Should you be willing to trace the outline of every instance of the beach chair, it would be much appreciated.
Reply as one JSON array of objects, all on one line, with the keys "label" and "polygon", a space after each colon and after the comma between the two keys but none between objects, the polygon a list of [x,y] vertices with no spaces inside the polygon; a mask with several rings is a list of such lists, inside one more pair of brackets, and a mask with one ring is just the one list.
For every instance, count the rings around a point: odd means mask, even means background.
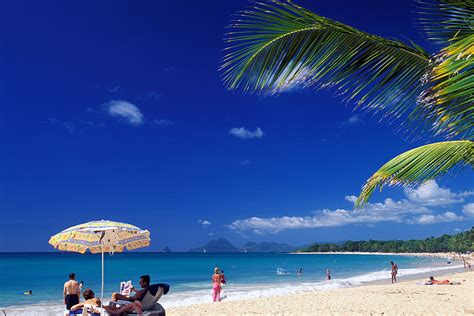
[{"label": "beach chair", "polygon": [[[141,301],[143,309],[143,315],[152,316],[165,316],[166,314],[164,307],[160,304],[158,302],[162,295],[166,295],[169,291],[170,287],[168,284],[154,284],[149,286],[147,291]],[[127,313],[127,315],[136,315],[136,313]],[[119,301],[118,304],[121,305],[121,301]]]},{"label": "beach chair", "polygon": [[158,302],[162,295],[166,295],[169,291],[170,287],[168,284],[154,284],[149,286],[148,290],[145,295],[141,301],[143,309],[144,315],[163,316],[166,314],[165,310],[162,305],[158,303]]}]

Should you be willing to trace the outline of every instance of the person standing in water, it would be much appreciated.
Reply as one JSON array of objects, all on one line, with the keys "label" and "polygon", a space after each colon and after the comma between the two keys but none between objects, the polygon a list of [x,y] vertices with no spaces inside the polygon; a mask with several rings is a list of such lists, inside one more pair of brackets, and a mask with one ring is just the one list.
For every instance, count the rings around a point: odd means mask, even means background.
[{"label": "person standing in water", "polygon": [[329,269],[326,269],[326,280],[331,280],[331,276],[330,271]]},{"label": "person standing in water", "polygon": [[214,268],[214,273],[212,277],[212,281],[213,285],[212,289],[213,291],[213,300],[214,302],[221,301],[220,295],[221,289],[221,276],[219,273],[219,268],[217,267]]},{"label": "person standing in water", "polygon": [[297,276],[301,276],[303,273],[303,269],[301,268],[300,267],[297,273]]},{"label": "person standing in water", "polygon": [[80,296],[80,285],[75,279],[75,274],[70,272],[69,276],[69,280],[64,283],[63,295],[64,297],[64,303],[66,306],[66,310],[70,310],[73,305],[79,304]]},{"label": "person standing in water", "polygon": [[221,275],[221,279],[220,281],[223,286],[226,282],[227,281],[224,273],[224,270],[221,270],[220,277]]},{"label": "person standing in water", "polygon": [[389,262],[391,263],[391,278],[392,284],[395,283],[397,283],[397,279],[396,279],[398,272],[398,267],[393,261]]}]

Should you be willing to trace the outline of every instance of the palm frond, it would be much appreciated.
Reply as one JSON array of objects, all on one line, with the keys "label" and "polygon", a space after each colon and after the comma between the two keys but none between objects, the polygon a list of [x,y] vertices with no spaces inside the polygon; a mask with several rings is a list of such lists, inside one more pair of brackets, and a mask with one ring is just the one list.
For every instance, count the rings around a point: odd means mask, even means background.
[{"label": "palm frond", "polygon": [[445,44],[454,39],[460,39],[474,35],[474,1],[470,0],[419,0],[420,6],[420,17],[419,19],[421,27],[425,30],[429,38],[437,42]]},{"label": "palm frond", "polygon": [[364,186],[356,202],[356,208],[364,205],[378,186],[381,190],[384,185],[392,186],[413,186],[418,185],[428,180],[434,179],[444,174],[449,171],[456,171],[467,166],[474,168],[474,142],[465,140],[453,141],[434,143],[412,149],[399,155],[388,162],[384,165],[373,175],[368,180]]},{"label": "palm frond", "polygon": [[472,35],[452,42],[452,44],[445,48],[432,59],[432,67],[426,74],[425,88],[418,98],[418,105],[413,113],[413,117],[422,117],[425,124],[429,124],[436,134],[444,134],[448,136],[460,136],[470,139],[474,138],[474,35]]},{"label": "palm frond", "polygon": [[397,118],[407,117],[412,114],[416,99],[423,90],[420,84],[420,80],[429,68],[429,55],[416,44],[408,44],[374,35],[315,14],[292,3],[275,1],[271,3],[258,3],[251,9],[241,12],[238,18],[231,26],[232,30],[227,35],[228,46],[221,67],[223,81],[228,90],[241,90],[245,92],[270,93],[278,93],[297,86],[338,87],[340,93],[347,95],[349,100],[355,100],[358,106],[363,106],[369,110],[380,111]]}]

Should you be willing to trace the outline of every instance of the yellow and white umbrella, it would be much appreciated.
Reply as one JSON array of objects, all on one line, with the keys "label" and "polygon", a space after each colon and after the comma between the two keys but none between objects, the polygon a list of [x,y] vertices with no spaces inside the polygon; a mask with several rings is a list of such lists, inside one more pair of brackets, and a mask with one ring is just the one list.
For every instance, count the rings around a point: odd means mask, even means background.
[{"label": "yellow and white umbrella", "polygon": [[150,242],[150,234],[148,230],[143,230],[135,226],[128,224],[119,222],[104,220],[99,221],[93,221],[71,227],[64,230],[50,238],[49,242],[55,249],[73,252],[84,253],[88,250],[92,253],[102,253],[102,274],[101,299],[103,299],[104,283],[104,252],[114,253],[115,252],[123,252],[124,249],[131,250],[149,246]]}]

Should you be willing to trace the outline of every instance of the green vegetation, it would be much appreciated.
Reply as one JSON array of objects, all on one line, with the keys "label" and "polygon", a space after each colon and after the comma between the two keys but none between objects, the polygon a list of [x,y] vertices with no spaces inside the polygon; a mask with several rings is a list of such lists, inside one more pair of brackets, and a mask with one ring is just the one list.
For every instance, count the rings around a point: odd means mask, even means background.
[{"label": "green vegetation", "polygon": [[442,136],[449,140],[415,148],[399,155],[386,163],[368,179],[355,205],[363,206],[377,188],[381,189],[385,186],[415,186],[450,172],[474,168],[474,61],[474,1],[456,0],[427,0],[417,2],[420,12],[419,24],[425,32],[428,38],[443,47],[438,51],[431,54],[413,42],[386,38],[365,32],[314,13],[288,1],[259,2],[241,13],[231,25],[226,40],[228,44],[221,68],[223,81],[228,90],[240,90],[246,93],[275,94],[297,87],[334,88],[358,106],[368,111],[384,113],[383,120],[389,117],[403,122],[403,131],[415,137],[427,133],[433,136]]},{"label": "green vegetation", "polygon": [[445,252],[449,252],[464,253],[468,251],[474,252],[474,227],[468,231],[454,235],[448,235],[446,234],[436,238],[432,237],[422,240],[409,240],[403,241],[399,240],[387,241],[378,241],[374,240],[364,241],[347,241],[342,244],[314,244],[298,251],[303,252],[392,252],[396,253]]}]

